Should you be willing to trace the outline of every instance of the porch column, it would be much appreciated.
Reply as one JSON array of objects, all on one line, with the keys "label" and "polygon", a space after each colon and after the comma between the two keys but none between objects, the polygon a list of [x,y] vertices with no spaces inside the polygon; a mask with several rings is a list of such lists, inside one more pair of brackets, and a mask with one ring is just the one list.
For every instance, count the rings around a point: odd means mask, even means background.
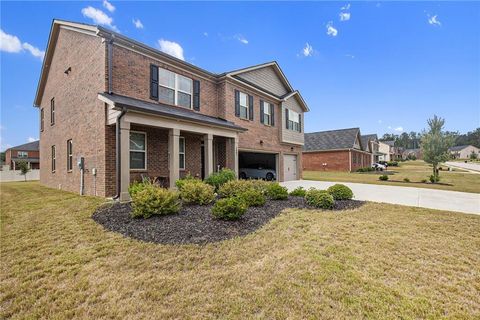
[{"label": "porch column", "polygon": [[180,130],[173,128],[169,130],[168,150],[169,154],[169,180],[170,188],[176,188],[175,182],[179,179],[179,142]]},{"label": "porch column", "polygon": [[239,166],[238,147],[238,135],[234,138],[232,138],[233,151],[234,163],[234,170],[236,174],[237,179],[238,178],[239,170]]},{"label": "porch column", "polygon": [[213,134],[208,134],[204,135],[204,145],[205,173],[205,177],[211,176],[209,175],[212,174],[214,170],[213,151]]},{"label": "porch column", "polygon": [[130,196],[128,190],[130,183],[130,151],[129,153],[130,145],[130,122],[127,122],[122,119],[120,123],[120,139],[121,161],[120,159],[121,167],[120,169],[121,173],[121,178],[120,201],[130,201]]}]

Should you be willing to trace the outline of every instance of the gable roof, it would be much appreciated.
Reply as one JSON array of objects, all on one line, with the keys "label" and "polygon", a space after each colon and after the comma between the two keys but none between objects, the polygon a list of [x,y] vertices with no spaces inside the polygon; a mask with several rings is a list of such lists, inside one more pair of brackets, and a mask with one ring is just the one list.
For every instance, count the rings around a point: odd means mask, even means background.
[{"label": "gable roof", "polygon": [[381,141],[381,142],[390,146],[390,147],[394,147],[395,141],[393,140],[390,140],[386,141]]},{"label": "gable roof", "polygon": [[365,135],[361,135],[361,139],[363,150],[366,151],[370,149],[370,141],[378,141],[377,134],[367,134]]},{"label": "gable roof", "polygon": [[12,147],[6,150],[11,150],[30,151],[39,151],[39,140],[38,140],[36,141],[35,141]]},{"label": "gable roof", "polygon": [[462,145],[460,146],[454,146],[449,148],[450,151],[459,151],[464,149],[468,147],[472,147],[476,148],[475,146],[471,145]]},{"label": "gable roof", "polygon": [[[355,143],[360,133],[360,128],[349,128],[347,129],[342,129],[325,131],[310,133],[305,133],[305,143],[303,147],[303,151],[324,151],[329,150],[352,149],[355,147]],[[362,144],[360,140],[360,142],[362,148]]]}]

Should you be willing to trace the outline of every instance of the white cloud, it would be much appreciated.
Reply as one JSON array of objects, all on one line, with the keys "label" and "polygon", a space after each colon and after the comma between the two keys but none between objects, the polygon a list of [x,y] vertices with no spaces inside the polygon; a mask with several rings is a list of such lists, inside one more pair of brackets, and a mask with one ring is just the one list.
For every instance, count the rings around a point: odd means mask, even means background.
[{"label": "white cloud", "polygon": [[203,34],[206,38],[207,37],[209,36],[208,32],[203,32]]},{"label": "white cloud", "polygon": [[19,53],[25,50],[29,52],[35,57],[39,57],[42,61],[45,53],[45,52],[30,44],[26,42],[22,44],[19,38],[16,36],[5,33],[4,31],[0,29],[0,47],[1,51],[4,51],[12,53]]},{"label": "white cloud", "polygon": [[352,5],[348,4],[342,7],[341,6],[341,10],[349,10],[351,6]]},{"label": "white cloud", "polygon": [[110,12],[114,12],[115,10],[115,6],[114,6],[109,2],[107,0],[103,0],[103,6]]},{"label": "white cloud", "polygon": [[381,124],[382,124],[383,121],[382,120],[378,120],[378,123]]},{"label": "white cloud", "polygon": [[139,19],[133,19],[132,21],[136,28],[139,29],[143,29],[144,27],[142,23]]},{"label": "white cloud", "polygon": [[353,59],[355,58],[355,55],[349,54],[345,54],[345,58],[346,57]]},{"label": "white cloud", "polygon": [[32,137],[28,137],[27,140],[27,142],[33,142],[39,140],[36,138]]},{"label": "white cloud", "polygon": [[6,33],[2,30],[0,28],[0,47],[1,51],[11,52],[12,53],[17,53],[23,50],[21,43],[21,42],[18,37]]},{"label": "white cloud", "polygon": [[182,60],[185,60],[184,57],[183,49],[180,44],[177,43],[172,41],[161,39],[159,41],[158,39],[158,44],[161,51]]},{"label": "white cloud", "polygon": [[84,17],[90,18],[96,24],[107,26],[111,28],[116,31],[118,31],[117,27],[113,25],[113,19],[104,12],[102,10],[96,9],[90,6],[87,7],[82,9],[81,11]]},{"label": "white cloud", "polygon": [[327,30],[327,35],[334,37],[337,36],[338,32],[338,31],[335,27],[334,29],[333,22],[331,21],[329,22],[328,22],[326,26]]},{"label": "white cloud", "polygon": [[441,22],[438,20],[438,16],[436,15],[432,15],[434,16],[429,16],[428,21],[429,24],[432,25],[437,26],[441,26]]},{"label": "white cloud", "polygon": [[239,34],[238,34],[233,37],[239,41],[244,44],[248,44],[249,42],[243,35]]},{"label": "white cloud", "polygon": [[351,14],[348,12],[340,12],[339,17],[340,17],[340,21],[346,21],[350,20]]},{"label": "white cloud", "polygon": [[306,57],[308,57],[313,55],[314,51],[313,47],[308,43],[306,43],[304,49],[303,47],[302,54]]},{"label": "white cloud", "polygon": [[400,126],[396,128],[395,127],[394,131],[401,132],[405,131],[404,130],[402,126]]}]

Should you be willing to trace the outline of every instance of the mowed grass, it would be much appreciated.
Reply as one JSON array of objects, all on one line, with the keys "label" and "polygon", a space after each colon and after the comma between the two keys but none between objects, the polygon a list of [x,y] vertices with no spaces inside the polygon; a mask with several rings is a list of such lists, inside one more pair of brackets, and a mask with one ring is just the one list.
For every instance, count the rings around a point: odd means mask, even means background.
[{"label": "mowed grass", "polygon": [[[394,175],[389,175],[389,181],[380,181],[379,176],[385,173],[378,172],[362,173],[311,171],[303,171],[303,178],[307,180],[333,181],[344,182],[366,183],[373,184],[427,188],[475,193],[480,193],[480,174],[470,173],[460,169],[454,169],[454,171],[449,171],[447,166],[441,166],[445,170],[440,171],[441,183],[433,184],[429,182],[429,177],[432,173],[432,167],[428,164],[421,160],[401,162],[399,167],[389,167],[387,171],[393,171]],[[404,178],[408,178],[411,182],[404,182]],[[429,183],[422,183],[422,179],[426,179]]]},{"label": "mowed grass", "polygon": [[255,233],[245,237],[207,245],[160,245],[131,240],[105,230],[91,219],[91,213],[105,200],[77,195],[43,187],[36,183],[6,183],[1,186],[1,318],[25,319],[44,318],[65,319],[69,318],[180,319],[249,319],[253,318],[276,319],[357,319],[480,318],[480,216],[371,203],[353,211],[335,212],[308,210],[288,210]]}]

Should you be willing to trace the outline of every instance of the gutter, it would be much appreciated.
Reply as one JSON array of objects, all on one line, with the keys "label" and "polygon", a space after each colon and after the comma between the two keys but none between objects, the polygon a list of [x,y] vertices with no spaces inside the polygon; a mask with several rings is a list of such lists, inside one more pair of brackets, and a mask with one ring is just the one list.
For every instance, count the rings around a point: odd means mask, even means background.
[{"label": "gutter", "polygon": [[121,188],[121,127],[120,129],[121,120],[123,117],[127,112],[126,108],[122,108],[122,110],[116,119],[116,166],[115,170],[116,174],[116,195],[112,198],[115,200],[120,198]]}]

